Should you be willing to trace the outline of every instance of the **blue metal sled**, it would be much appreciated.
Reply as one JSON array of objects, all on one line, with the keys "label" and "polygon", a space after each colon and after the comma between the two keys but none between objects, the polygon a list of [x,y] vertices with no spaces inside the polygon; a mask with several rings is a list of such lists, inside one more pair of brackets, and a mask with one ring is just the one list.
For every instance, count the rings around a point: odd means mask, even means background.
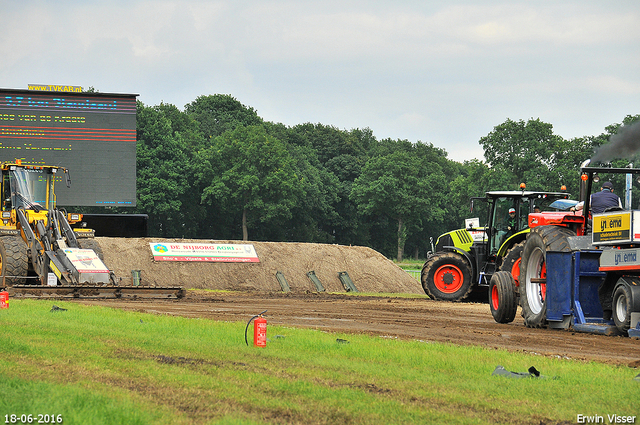
[{"label": "blue metal sled", "polygon": [[581,250],[572,252],[547,252],[546,258],[547,282],[546,289],[547,320],[549,328],[560,329],[567,329],[571,326],[575,331],[610,335],[620,335],[619,331],[612,320],[604,320],[598,293],[598,289],[606,277],[606,272],[599,271],[599,260],[602,250]]}]

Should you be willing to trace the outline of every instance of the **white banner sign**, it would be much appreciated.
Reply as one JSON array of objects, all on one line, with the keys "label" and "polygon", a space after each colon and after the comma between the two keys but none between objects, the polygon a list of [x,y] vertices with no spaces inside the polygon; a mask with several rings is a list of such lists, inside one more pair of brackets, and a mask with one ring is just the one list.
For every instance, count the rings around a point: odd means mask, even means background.
[{"label": "white banner sign", "polygon": [[211,262],[260,262],[253,245],[249,244],[208,244],[186,243],[163,243],[149,243],[153,256],[155,261],[172,261]]}]

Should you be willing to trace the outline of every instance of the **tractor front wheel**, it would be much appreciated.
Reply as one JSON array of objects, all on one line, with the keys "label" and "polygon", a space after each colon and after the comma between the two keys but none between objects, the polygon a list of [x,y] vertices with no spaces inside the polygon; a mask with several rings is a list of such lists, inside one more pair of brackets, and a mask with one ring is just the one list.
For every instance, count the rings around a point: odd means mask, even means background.
[{"label": "tractor front wheel", "polygon": [[442,252],[434,255],[427,260],[424,265],[421,274],[421,280],[423,288],[428,295],[434,300],[455,301],[459,301],[467,297],[472,290],[471,273],[469,265],[465,258],[459,254],[451,252]]},{"label": "tractor front wheel", "polygon": [[517,310],[518,303],[517,302],[515,281],[511,273],[507,271],[499,271],[491,277],[489,288],[489,303],[492,315],[497,323],[509,323],[514,320]]}]

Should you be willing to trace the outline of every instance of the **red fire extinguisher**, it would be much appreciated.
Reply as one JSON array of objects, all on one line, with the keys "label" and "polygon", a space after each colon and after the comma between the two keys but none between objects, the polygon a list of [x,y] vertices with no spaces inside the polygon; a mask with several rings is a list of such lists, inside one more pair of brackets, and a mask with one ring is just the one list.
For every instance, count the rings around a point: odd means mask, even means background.
[{"label": "red fire extinguisher", "polygon": [[247,332],[248,328],[251,322],[254,321],[254,346],[259,347],[266,347],[267,337],[266,339],[267,327],[267,321],[262,315],[268,310],[266,310],[257,315],[252,317],[247,324],[245,331],[245,342],[248,347]]},{"label": "red fire extinguisher", "polygon": [[267,329],[267,320],[261,316],[256,318],[254,322],[254,346],[259,347],[266,347],[267,337],[266,339]]},{"label": "red fire extinguisher", "polygon": [[4,309],[9,308],[9,293],[6,291],[4,290],[0,292],[0,309]]}]

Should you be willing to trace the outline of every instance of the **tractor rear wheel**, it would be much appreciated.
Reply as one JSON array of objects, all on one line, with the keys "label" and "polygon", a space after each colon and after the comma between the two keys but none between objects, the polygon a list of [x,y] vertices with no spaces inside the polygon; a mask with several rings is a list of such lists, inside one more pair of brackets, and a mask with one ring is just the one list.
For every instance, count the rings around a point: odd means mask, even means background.
[{"label": "tractor rear wheel", "polygon": [[[0,238],[0,276],[5,277],[4,282],[7,286],[12,286],[18,284],[25,284],[29,264],[26,243],[18,236],[4,236]],[[0,279],[0,288],[2,285],[3,281]]]},{"label": "tractor rear wheel", "polygon": [[547,325],[546,314],[546,251],[565,252],[570,252],[570,247],[566,238],[576,235],[570,229],[556,226],[541,226],[535,228],[528,234],[522,255],[520,267],[520,276],[519,283],[520,303],[522,307],[522,314],[526,327],[543,327]]},{"label": "tractor rear wheel", "polygon": [[509,323],[514,320],[517,310],[517,304],[515,280],[509,271],[499,271],[491,277],[489,288],[489,303],[492,315],[497,323]]},{"label": "tractor rear wheel", "polygon": [[452,252],[441,252],[430,257],[424,264],[421,274],[421,280],[423,288],[428,295],[434,300],[459,301],[467,297],[471,291],[472,287],[471,271],[468,263],[465,258],[459,254]]},{"label": "tractor rear wheel", "polygon": [[630,289],[624,284],[617,287],[613,294],[612,311],[612,317],[616,325],[617,329],[624,333],[629,330],[631,321],[632,301],[632,295]]}]

